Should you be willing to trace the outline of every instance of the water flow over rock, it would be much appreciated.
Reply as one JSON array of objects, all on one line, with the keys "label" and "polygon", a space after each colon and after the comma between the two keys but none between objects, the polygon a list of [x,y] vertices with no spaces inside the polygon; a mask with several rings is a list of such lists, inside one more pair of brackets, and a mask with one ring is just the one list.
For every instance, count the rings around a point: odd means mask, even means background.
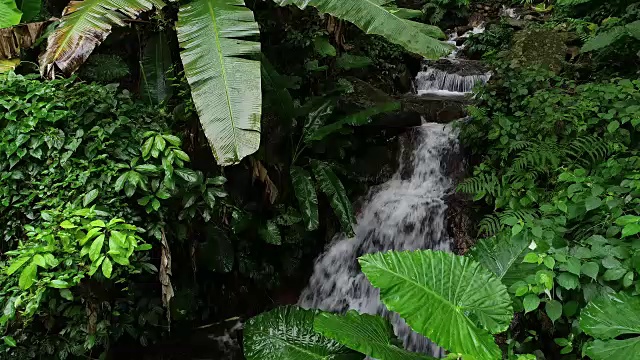
[{"label": "water flow over rock", "polygon": [[372,287],[360,269],[357,259],[364,254],[392,250],[398,251],[424,249],[451,250],[451,242],[446,233],[445,218],[446,205],[443,199],[453,185],[445,173],[443,157],[457,147],[457,137],[451,125],[429,123],[412,130],[404,143],[399,168],[391,180],[371,190],[356,219],[355,238],[348,238],[341,234],[337,235],[324,254],[317,259],[314,271],[307,288],[303,292],[298,303],[303,307],[341,313],[351,309],[364,313],[390,316],[395,330],[407,349],[436,356],[442,356],[442,350],[420,335],[414,332],[395,314],[389,314],[379,299],[379,291]]},{"label": "water flow over rock", "polygon": [[447,58],[436,61],[425,61],[423,68],[417,75],[415,80],[416,90],[419,95],[464,96],[472,91],[477,84],[485,84],[490,78],[492,74],[476,61],[457,59],[459,52],[465,48],[464,42],[469,36],[484,32],[484,25],[480,25],[475,27],[461,35],[454,31],[449,36],[448,42],[457,47]]}]

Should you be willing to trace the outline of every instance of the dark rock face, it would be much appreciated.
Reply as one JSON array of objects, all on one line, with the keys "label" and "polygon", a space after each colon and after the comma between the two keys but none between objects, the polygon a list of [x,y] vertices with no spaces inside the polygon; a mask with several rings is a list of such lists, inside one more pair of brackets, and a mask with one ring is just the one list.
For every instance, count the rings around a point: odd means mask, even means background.
[{"label": "dark rock face", "polygon": [[[426,122],[443,123],[448,123],[465,116],[466,112],[465,108],[469,101],[469,98],[465,96],[457,97],[453,97],[449,96],[443,97],[427,95],[406,95],[399,98],[402,105],[402,113],[414,113],[420,120],[423,116]],[[418,125],[423,121],[419,121]]]},{"label": "dark rock face", "polygon": [[456,74],[462,76],[466,76],[479,75],[484,74],[490,71],[490,69],[480,61],[473,60],[459,59],[452,60],[448,59],[439,59],[441,60],[431,61],[427,63],[428,66],[434,68],[444,71],[451,74]]},{"label": "dark rock face", "polygon": [[447,205],[447,212],[446,217],[449,236],[453,239],[454,249],[455,254],[464,255],[475,244],[474,235],[473,223],[469,215],[469,211],[471,204],[470,199],[465,195],[455,191],[455,186],[469,175],[469,167],[466,155],[462,146],[454,147],[444,158],[447,175],[453,180],[454,186],[454,191],[444,199]]},{"label": "dark rock face", "polygon": [[513,43],[510,52],[511,65],[520,67],[537,66],[545,67],[555,72],[559,72],[562,69],[567,51],[567,47],[566,43],[570,38],[567,33],[559,33],[555,31],[546,29],[528,29],[517,32],[514,36]]}]

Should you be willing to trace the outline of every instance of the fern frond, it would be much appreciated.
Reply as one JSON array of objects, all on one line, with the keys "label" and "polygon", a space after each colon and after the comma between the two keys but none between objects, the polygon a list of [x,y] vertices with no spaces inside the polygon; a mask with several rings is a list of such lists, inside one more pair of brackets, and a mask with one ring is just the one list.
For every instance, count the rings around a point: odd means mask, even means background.
[{"label": "fern frond", "polygon": [[457,191],[467,194],[474,194],[475,198],[479,199],[483,197],[487,194],[495,197],[499,191],[500,187],[500,184],[495,174],[491,173],[492,174],[482,174],[466,179],[460,183],[457,187]]},{"label": "fern frond", "polygon": [[538,143],[536,144],[531,144],[526,148],[522,150],[515,160],[510,170],[510,173],[518,173],[525,170],[539,172],[545,172],[556,169],[564,157],[565,151],[563,147],[555,143]]},{"label": "fern frond", "polygon": [[494,236],[505,228],[509,223],[513,223],[513,217],[516,221],[525,222],[531,222],[539,217],[538,213],[532,209],[520,209],[518,210],[508,210],[500,213],[496,213],[485,216],[479,223],[478,235],[481,236],[483,235],[487,237]]},{"label": "fern frond", "polygon": [[583,136],[572,141],[569,145],[567,153],[573,160],[578,162],[585,167],[590,167],[603,161],[612,154],[612,150],[610,147],[610,143],[600,137],[592,136]]}]

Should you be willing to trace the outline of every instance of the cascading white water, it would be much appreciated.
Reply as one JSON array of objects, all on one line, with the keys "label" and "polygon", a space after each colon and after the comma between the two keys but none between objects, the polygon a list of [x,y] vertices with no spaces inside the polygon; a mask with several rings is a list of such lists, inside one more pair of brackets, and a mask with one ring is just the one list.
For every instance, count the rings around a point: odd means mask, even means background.
[{"label": "cascading white water", "polygon": [[420,72],[416,78],[416,84],[419,95],[425,95],[429,94],[434,95],[464,95],[472,91],[475,86],[479,83],[486,83],[491,75],[490,73],[466,75],[461,75],[454,73],[449,73],[443,70],[431,67],[427,67],[425,70]]},{"label": "cascading white water", "polygon": [[400,160],[401,166],[391,180],[371,190],[357,218],[354,239],[338,234],[325,252],[316,260],[314,272],[308,286],[301,295],[299,305],[306,308],[315,308],[338,313],[353,309],[362,313],[388,315],[393,323],[395,331],[407,349],[435,356],[443,356],[442,350],[422,336],[414,332],[395,314],[390,314],[380,302],[378,290],[372,287],[360,269],[357,258],[364,254],[392,250],[436,249],[450,251],[452,244],[446,232],[445,219],[446,205],[443,198],[451,190],[452,183],[445,173],[442,157],[457,147],[457,136],[451,125],[429,123],[413,130],[411,143],[414,147],[404,144]]},{"label": "cascading white water", "polygon": [[[459,96],[464,96],[472,91],[477,84],[485,84],[491,77],[491,72],[470,72],[466,71],[461,73],[444,70],[434,66],[431,62],[426,62],[423,67],[423,70],[418,73],[415,80],[417,91],[419,95]],[[462,35],[458,35],[455,31],[450,34],[447,42],[457,47],[447,58],[450,63],[451,67],[465,67],[460,61],[456,59],[460,51],[466,48],[464,44],[457,45],[459,39],[465,39],[472,35],[482,33],[485,29],[484,24],[473,28]]]}]

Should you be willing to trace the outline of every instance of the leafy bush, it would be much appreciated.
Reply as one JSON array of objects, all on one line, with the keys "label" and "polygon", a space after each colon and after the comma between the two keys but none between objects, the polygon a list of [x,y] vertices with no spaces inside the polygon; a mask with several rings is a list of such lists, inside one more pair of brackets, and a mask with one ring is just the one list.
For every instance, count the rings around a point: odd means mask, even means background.
[{"label": "leafy bush", "polygon": [[[166,268],[151,260],[150,249],[156,258],[167,256],[167,222],[177,221],[174,215],[182,211],[185,220],[208,213],[209,218],[219,211],[215,200],[226,195],[221,187],[225,178],[204,179],[202,175],[188,167],[189,157],[181,148],[181,140],[167,130],[168,115],[131,100],[129,92],[118,91],[116,87],[75,83],[71,80],[56,80],[44,83],[30,78],[9,73],[0,77],[0,105],[4,110],[0,123],[0,220],[3,224],[1,246],[3,257],[0,267],[0,305],[4,310],[0,325],[4,338],[0,351],[5,356],[22,359],[54,356],[63,359],[69,356],[96,356],[125,333],[144,344],[160,336],[163,323],[163,299],[166,306],[172,291]],[[163,288],[153,279],[159,271]],[[182,209],[182,199],[194,198]]]},{"label": "leafy bush", "polygon": [[[478,103],[472,110],[473,117],[463,128],[463,139],[470,144],[479,163],[474,170],[474,175],[459,186],[459,190],[468,193],[494,211],[480,222],[480,237],[487,237],[477,246],[513,256],[516,261],[499,267],[506,270],[503,280],[513,298],[516,311],[524,312],[529,322],[553,324],[553,333],[538,326],[521,324],[541,331],[539,335],[552,337],[556,347],[545,349],[545,354],[579,354],[584,345],[588,349],[601,347],[601,343],[592,341],[593,332],[576,324],[587,303],[605,293],[637,295],[639,291],[636,242],[640,231],[637,194],[640,169],[640,154],[636,145],[640,123],[640,80],[622,79],[580,84],[560,76],[537,69],[517,71],[504,66],[500,68],[494,82],[478,94]],[[540,351],[542,344],[515,337],[512,341],[514,353]],[[595,351],[589,355],[594,359],[606,359],[603,352]]]}]

